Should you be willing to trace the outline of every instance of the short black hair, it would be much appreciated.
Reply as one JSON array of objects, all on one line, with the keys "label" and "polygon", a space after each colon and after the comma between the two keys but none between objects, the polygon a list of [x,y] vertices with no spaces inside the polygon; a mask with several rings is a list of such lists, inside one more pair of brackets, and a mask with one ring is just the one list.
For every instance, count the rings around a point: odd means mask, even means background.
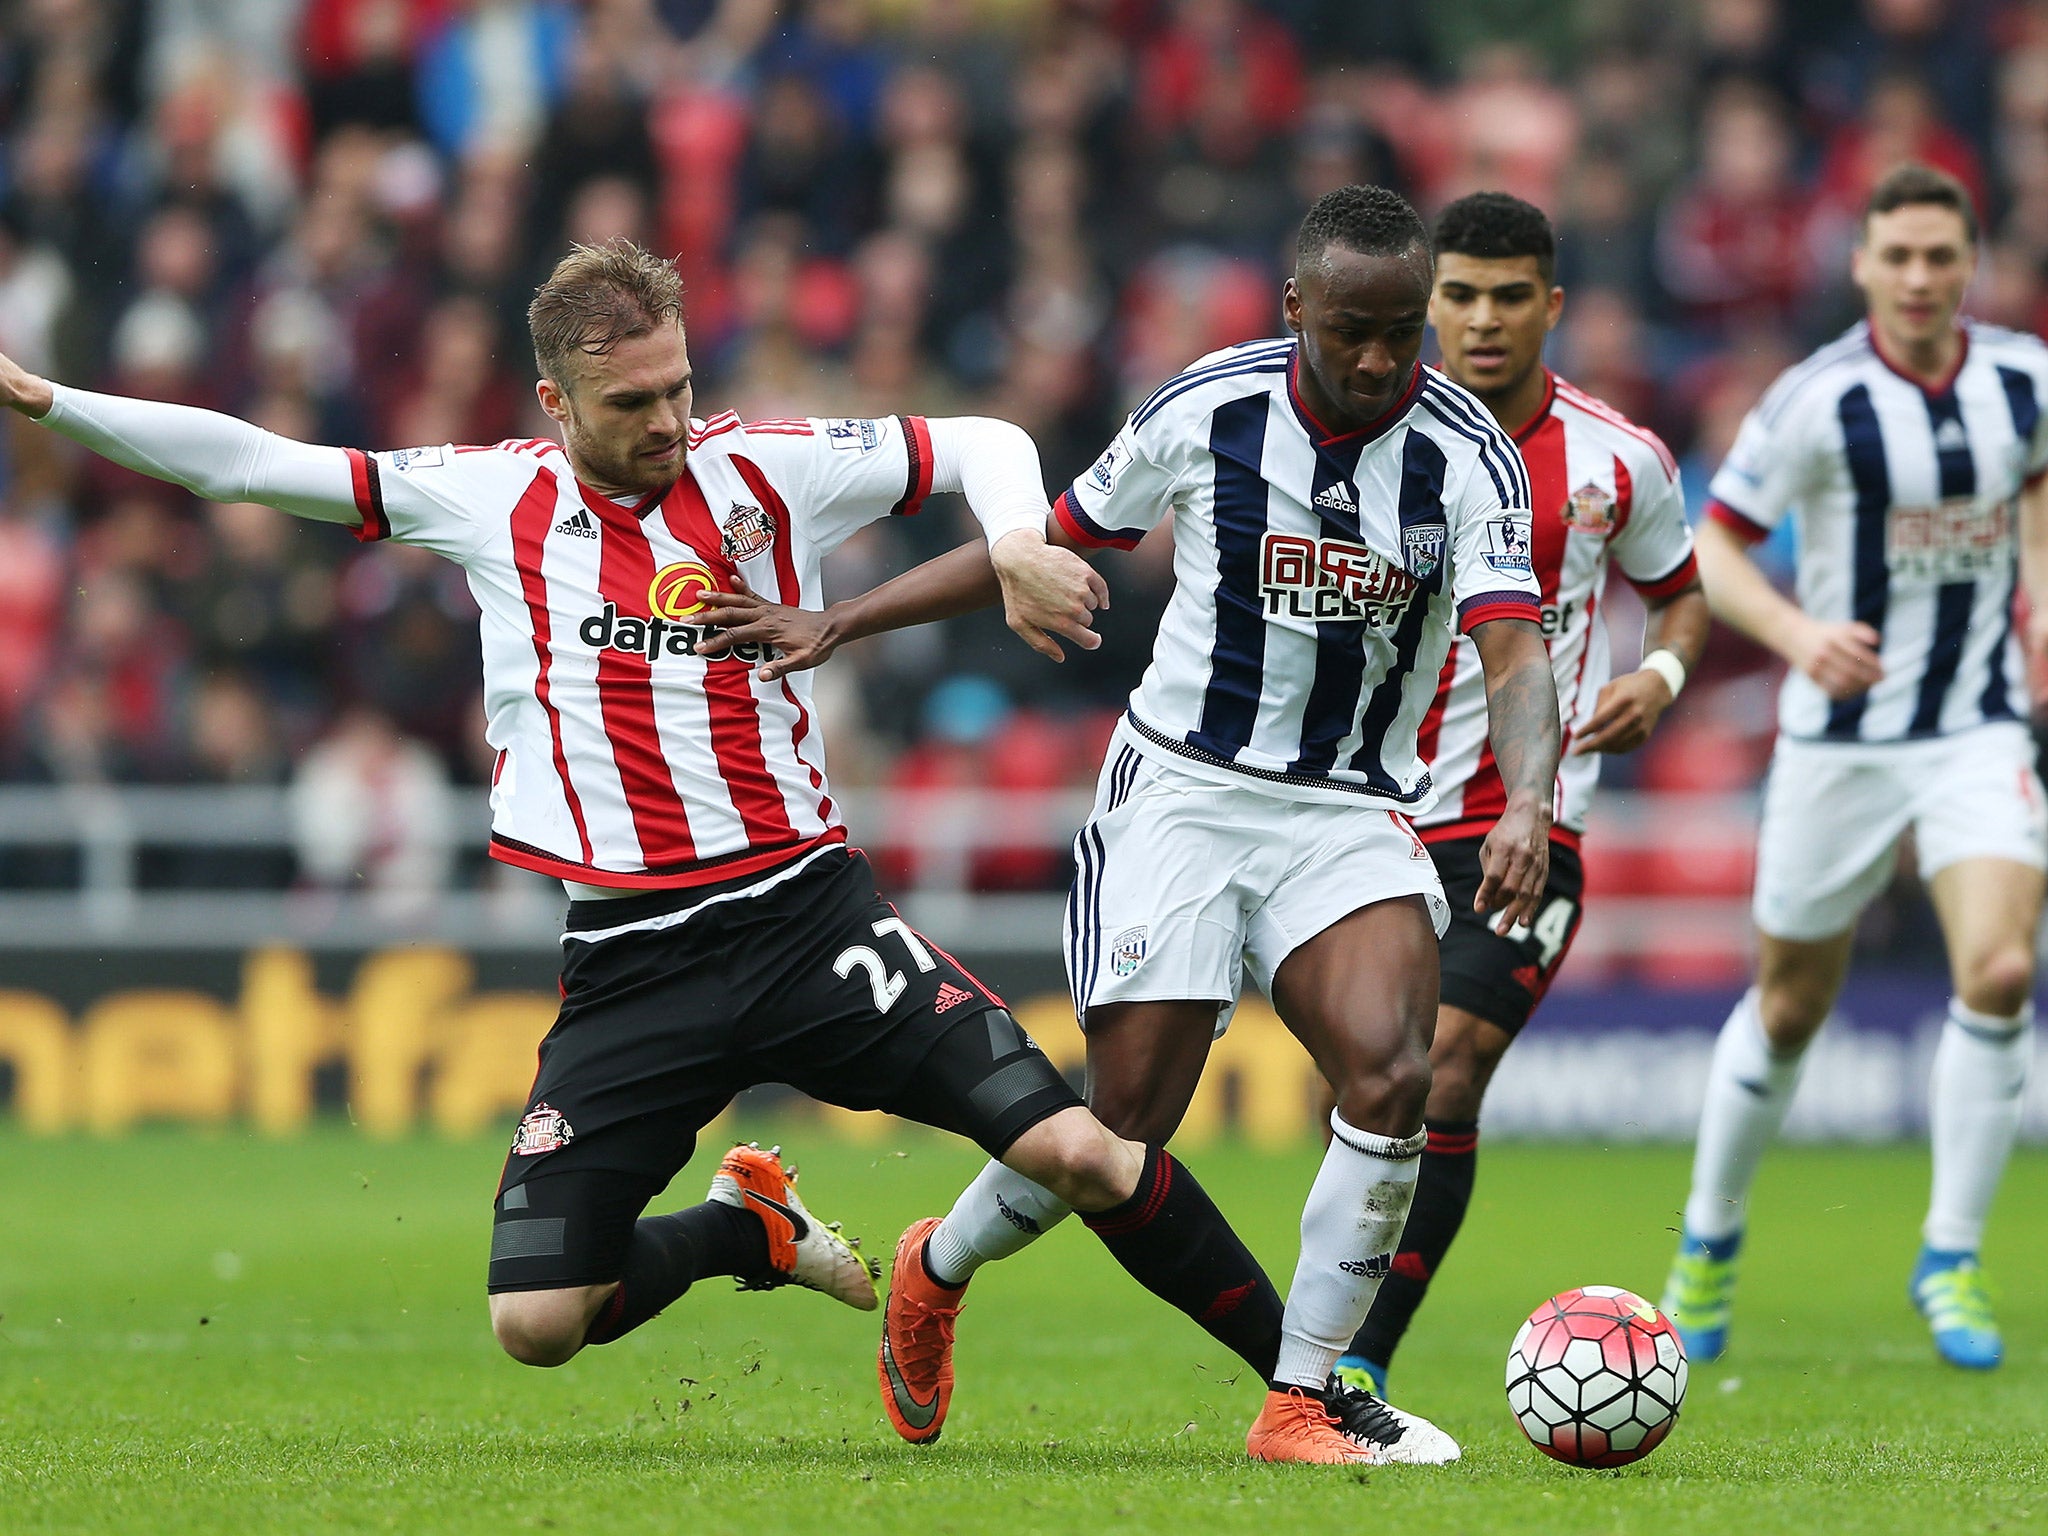
[{"label": "short black hair", "polygon": [[1907,161],[1886,172],[1872,189],[1863,211],[1862,232],[1867,234],[1869,220],[1873,215],[1890,212],[1902,207],[1918,205],[1933,205],[1946,207],[1957,213],[1963,222],[1968,241],[1974,246],[1978,239],[1978,221],[1972,199],[1963,184],[1955,177],[1924,163]]},{"label": "short black hair", "polygon": [[1428,232],[1419,214],[1405,198],[1383,186],[1350,184],[1323,194],[1309,208],[1297,241],[1296,272],[1320,262],[1327,248],[1333,244],[1366,256],[1399,256],[1419,245],[1427,257],[1429,250]]},{"label": "short black hair", "polygon": [[1479,259],[1535,258],[1544,284],[1553,282],[1557,241],[1548,217],[1536,206],[1502,191],[1482,191],[1457,199],[1443,209],[1436,222],[1433,247],[1437,255],[1455,253]]}]

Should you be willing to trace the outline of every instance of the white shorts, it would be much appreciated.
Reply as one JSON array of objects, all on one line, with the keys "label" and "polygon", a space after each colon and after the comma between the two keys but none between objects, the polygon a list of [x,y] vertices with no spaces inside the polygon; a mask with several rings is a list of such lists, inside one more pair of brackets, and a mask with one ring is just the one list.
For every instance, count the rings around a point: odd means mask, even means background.
[{"label": "white shorts", "polygon": [[1270,996],[1273,975],[1292,950],[1359,908],[1408,894],[1424,896],[1438,937],[1448,925],[1449,907],[1433,863],[1403,816],[1381,807],[1298,801],[1193,775],[1139,752],[1121,727],[1109,749],[1091,818],[1076,838],[1077,877],[1068,901],[1065,948],[1077,1015],[1085,1023],[1089,1007],[1127,1001],[1216,1001],[1220,1035],[1236,1004],[1246,967],[1256,985]]},{"label": "white shorts", "polygon": [[1898,840],[1909,827],[1915,835],[1919,869],[1923,878],[1964,859],[1990,857],[2048,868],[2048,823],[2031,734],[2021,725],[1996,724],[1933,740],[1868,746],[1779,739],[1764,794],[1753,909],[1756,926],[1770,937],[1812,942],[1846,932],[1895,873]]}]

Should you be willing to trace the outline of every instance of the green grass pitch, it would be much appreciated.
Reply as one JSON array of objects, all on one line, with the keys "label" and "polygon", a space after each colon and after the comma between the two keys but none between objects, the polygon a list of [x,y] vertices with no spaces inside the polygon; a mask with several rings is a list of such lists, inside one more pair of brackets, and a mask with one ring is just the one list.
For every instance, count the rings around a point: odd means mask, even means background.
[{"label": "green grass pitch", "polygon": [[[1926,1180],[1920,1151],[1784,1149],[1765,1167],[1733,1348],[1726,1364],[1696,1371],[1680,1427],[1648,1462],[1610,1474],[1556,1468],[1523,1443],[1506,1410],[1500,1372],[1513,1329],[1534,1303],[1573,1283],[1617,1283],[1654,1293],[1668,1257],[1686,1161],[1677,1149],[1486,1147],[1473,1218],[1396,1371],[1393,1394],[1460,1438],[1466,1459],[1450,1469],[1270,1468],[1246,1462],[1241,1439],[1260,1392],[1206,1336],[1129,1283],[1076,1223],[977,1280],[961,1328],[958,1396],[943,1442],[907,1448],[885,1427],[872,1378],[876,1321],[804,1292],[745,1295],[711,1282],[628,1340],[544,1373],[499,1356],[483,1320],[482,1261],[499,1144],[376,1143],[330,1130],[290,1144],[163,1131],[117,1141],[0,1139],[0,1531],[13,1532],[919,1532],[1212,1532],[1356,1529],[1408,1533],[1706,1533],[2048,1530],[2048,1155],[2023,1153],[2010,1174],[1986,1262],[2005,1281],[2006,1369],[1978,1378],[1939,1366],[1902,1296]],[[912,1130],[876,1147],[834,1143],[801,1121],[780,1127],[814,1207],[886,1252],[909,1219],[941,1209],[978,1160],[966,1146]],[[1317,1154],[1211,1149],[1190,1161],[1284,1285],[1292,1267],[1298,1211]],[[678,1181],[672,1205],[700,1199],[714,1147]]]}]

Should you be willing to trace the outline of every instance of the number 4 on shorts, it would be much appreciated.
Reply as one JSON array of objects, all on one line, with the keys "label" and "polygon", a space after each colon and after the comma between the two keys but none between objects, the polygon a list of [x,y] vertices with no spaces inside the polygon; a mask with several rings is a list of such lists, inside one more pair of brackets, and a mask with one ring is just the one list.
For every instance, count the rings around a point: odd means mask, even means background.
[{"label": "number 4 on shorts", "polygon": [[1546,970],[1556,961],[1569,936],[1576,907],[1570,897],[1560,896],[1552,899],[1539,913],[1533,924],[1519,924],[1503,936],[1513,943],[1524,943],[1533,938],[1537,947],[1540,966]]}]

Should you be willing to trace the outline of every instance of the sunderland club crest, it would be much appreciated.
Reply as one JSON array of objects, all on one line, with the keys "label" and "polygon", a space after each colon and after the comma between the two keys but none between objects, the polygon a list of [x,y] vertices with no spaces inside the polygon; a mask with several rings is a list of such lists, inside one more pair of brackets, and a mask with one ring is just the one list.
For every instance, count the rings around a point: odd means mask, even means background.
[{"label": "sunderland club crest", "polygon": [[774,521],[759,507],[734,503],[724,529],[721,548],[725,559],[736,563],[757,556],[771,546],[775,533]]},{"label": "sunderland club crest", "polygon": [[574,1137],[574,1131],[561,1113],[542,1101],[527,1113],[518,1124],[512,1146],[513,1155],[532,1156],[553,1151],[567,1145]]},{"label": "sunderland club crest", "polygon": [[1603,536],[1614,532],[1616,501],[1607,490],[1589,481],[1570,495],[1565,510],[1565,520],[1569,528],[1584,533]]}]

